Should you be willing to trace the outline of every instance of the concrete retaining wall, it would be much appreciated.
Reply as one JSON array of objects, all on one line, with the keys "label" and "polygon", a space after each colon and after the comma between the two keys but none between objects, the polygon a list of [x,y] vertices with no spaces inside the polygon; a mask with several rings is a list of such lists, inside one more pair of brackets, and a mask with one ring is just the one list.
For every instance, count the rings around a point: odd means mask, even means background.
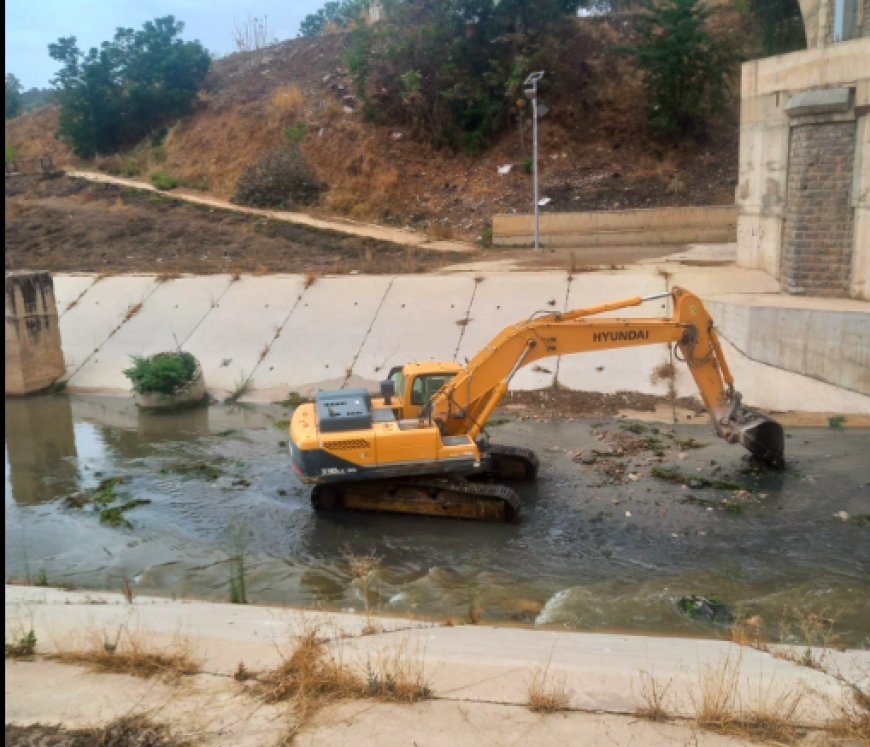
[{"label": "concrete retaining wall", "polygon": [[720,330],[720,334],[745,355],[754,360],[820,380],[866,395],[870,395],[870,316],[866,312],[756,306],[739,303],[710,300],[707,305]]},{"label": "concrete retaining wall", "polygon": [[[652,244],[715,243],[736,241],[737,208],[730,206],[686,207],[634,210],[566,213],[546,213],[539,216],[540,243],[552,247],[569,247]],[[498,246],[529,246],[533,244],[533,214],[509,215],[493,216],[493,243]]]},{"label": "concrete retaining wall", "polygon": [[[708,299],[719,297],[726,288],[741,287],[741,299],[777,292],[777,284],[763,272],[729,268],[672,268],[666,277],[654,266],[618,271],[581,273],[570,277],[565,272],[323,277],[308,287],[301,276],[186,277],[159,283],[152,276],[124,276],[99,279],[68,276],[55,277],[69,390],[130,392],[123,372],[133,354],[146,355],[180,346],[201,360],[207,387],[218,399],[240,389],[247,401],[278,401],[295,391],[307,396],[319,389],[352,384],[375,388],[391,366],[414,360],[466,360],[506,325],[528,318],[534,311],[571,308],[663,291],[678,284]],[[870,414],[866,383],[870,305],[857,303],[854,323],[809,325],[797,309],[760,309],[754,318],[738,308],[741,302],[727,299],[715,307],[714,318],[722,317],[724,336],[735,341],[727,356],[747,401],[759,407]],[[514,389],[537,389],[559,384],[575,390],[615,392],[623,389],[665,395],[667,383],[652,384],[649,373],[668,358],[667,346],[657,345],[548,359],[520,371],[512,383]],[[797,341],[802,329],[815,330],[807,353],[786,352],[776,359],[761,342],[772,334],[758,332],[777,312],[784,315],[781,325]],[[665,299],[609,314],[613,316],[655,316],[668,313]],[[678,395],[697,394],[688,370],[680,366],[676,382]],[[824,356],[825,345],[835,345],[841,354]],[[856,326],[865,335],[854,341]]]}]

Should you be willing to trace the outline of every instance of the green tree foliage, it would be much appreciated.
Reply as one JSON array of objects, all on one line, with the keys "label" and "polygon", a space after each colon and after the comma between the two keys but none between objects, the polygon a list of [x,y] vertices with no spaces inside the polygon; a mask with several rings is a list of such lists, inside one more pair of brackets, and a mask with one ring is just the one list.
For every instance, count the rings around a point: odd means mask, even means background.
[{"label": "green tree foliage", "polygon": [[373,27],[360,26],[355,29],[348,64],[366,113],[392,123],[409,125],[417,136],[427,139],[436,145],[479,151],[509,120],[510,112],[521,92],[522,81],[535,63],[550,25],[576,14],[578,0],[439,0],[384,0],[385,17]]},{"label": "green tree foliage", "polygon": [[798,0],[748,0],[748,5],[757,26],[762,55],[768,56],[806,48],[806,39],[805,30]]},{"label": "green tree foliage", "polygon": [[364,11],[368,8],[368,0],[330,0],[318,11],[305,17],[300,25],[299,35],[306,37],[320,36],[331,29],[346,29],[356,24]]},{"label": "green tree foliage", "polygon": [[622,50],[635,56],[644,73],[643,83],[647,98],[647,113],[649,125],[655,134],[663,138],[694,136],[703,134],[712,116],[724,106],[730,78],[737,71],[737,58],[725,41],[714,38],[706,28],[706,21],[714,11],[702,4],[701,0],[664,0],[657,5],[647,3],[646,11],[639,19],[636,29],[643,43]]},{"label": "green tree foliage", "polygon": [[50,56],[63,65],[53,80],[61,107],[59,135],[69,142],[74,152],[81,157],[91,157],[97,153],[113,152],[122,146],[138,141],[153,129],[187,112],[209,68],[210,56],[198,41],[185,42],[177,38],[185,26],[171,15],[145,23],[139,32],[129,28],[118,28],[111,42],[103,42],[99,48],[91,48],[86,55],[76,46],[76,37],[63,37],[49,47]]},{"label": "green tree foliage", "polygon": [[7,73],[5,77],[5,118],[10,119],[18,115],[22,109],[22,87],[20,82],[14,74]]}]

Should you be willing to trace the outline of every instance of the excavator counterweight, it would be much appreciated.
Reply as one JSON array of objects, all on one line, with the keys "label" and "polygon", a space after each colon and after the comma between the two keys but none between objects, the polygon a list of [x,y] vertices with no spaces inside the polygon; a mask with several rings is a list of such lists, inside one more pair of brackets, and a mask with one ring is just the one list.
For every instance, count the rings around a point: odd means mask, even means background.
[{"label": "excavator counterweight", "polygon": [[[314,485],[311,502],[318,511],[349,508],[509,522],[518,515],[521,503],[515,491],[501,481],[534,480],[538,470],[537,456],[526,448],[490,444],[483,430],[518,369],[545,357],[655,344],[673,345],[675,357],[687,364],[717,434],[730,443],[738,443],[775,469],[784,466],[784,438],[782,426],[758,410],[744,406],[723,355],[712,319],[698,298],[682,288],[644,298],[637,296],[593,307],[540,314],[502,330],[465,366],[452,362],[411,363],[392,369],[378,397],[361,388],[318,393],[314,403],[303,404],[294,412],[289,429],[291,461],[301,481]],[[674,308],[670,317],[600,317],[601,313],[629,307],[669,295]]]}]

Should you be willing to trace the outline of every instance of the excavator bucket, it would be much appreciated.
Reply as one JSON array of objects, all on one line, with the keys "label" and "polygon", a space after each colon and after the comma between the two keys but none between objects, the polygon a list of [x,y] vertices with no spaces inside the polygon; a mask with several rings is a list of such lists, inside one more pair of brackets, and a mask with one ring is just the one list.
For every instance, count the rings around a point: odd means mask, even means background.
[{"label": "excavator bucket", "polygon": [[756,457],[760,459],[775,469],[782,469],[784,465],[784,433],[781,425],[760,412],[745,407],[742,415],[733,427],[733,431],[737,436],[740,443]]}]

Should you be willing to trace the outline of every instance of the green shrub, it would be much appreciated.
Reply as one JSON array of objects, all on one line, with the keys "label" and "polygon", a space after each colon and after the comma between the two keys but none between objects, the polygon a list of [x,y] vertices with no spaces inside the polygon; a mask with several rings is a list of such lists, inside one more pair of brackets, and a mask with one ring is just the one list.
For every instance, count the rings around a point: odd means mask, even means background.
[{"label": "green shrub", "polygon": [[315,177],[305,162],[298,147],[286,145],[267,153],[260,158],[259,162],[245,171],[237,182],[232,201],[239,204],[257,207],[287,208],[299,205],[309,205],[315,202],[324,187]]},{"label": "green shrub", "polygon": [[172,394],[190,382],[194,375],[196,367],[196,360],[190,353],[178,351],[158,353],[149,357],[139,356],[132,356],[133,365],[124,371],[125,376],[131,381],[134,391],[141,394],[148,393]]},{"label": "green shrub", "polygon": [[9,145],[5,145],[5,163],[8,164],[12,163],[16,160],[18,152],[16,148]]},{"label": "green shrub", "polygon": [[179,181],[167,173],[158,171],[151,174],[151,183],[158,189],[165,191],[173,189],[179,186]]},{"label": "green shrub", "polygon": [[293,125],[286,127],[283,132],[286,141],[292,145],[298,144],[304,136],[306,129],[306,123],[303,121],[296,121]]}]

